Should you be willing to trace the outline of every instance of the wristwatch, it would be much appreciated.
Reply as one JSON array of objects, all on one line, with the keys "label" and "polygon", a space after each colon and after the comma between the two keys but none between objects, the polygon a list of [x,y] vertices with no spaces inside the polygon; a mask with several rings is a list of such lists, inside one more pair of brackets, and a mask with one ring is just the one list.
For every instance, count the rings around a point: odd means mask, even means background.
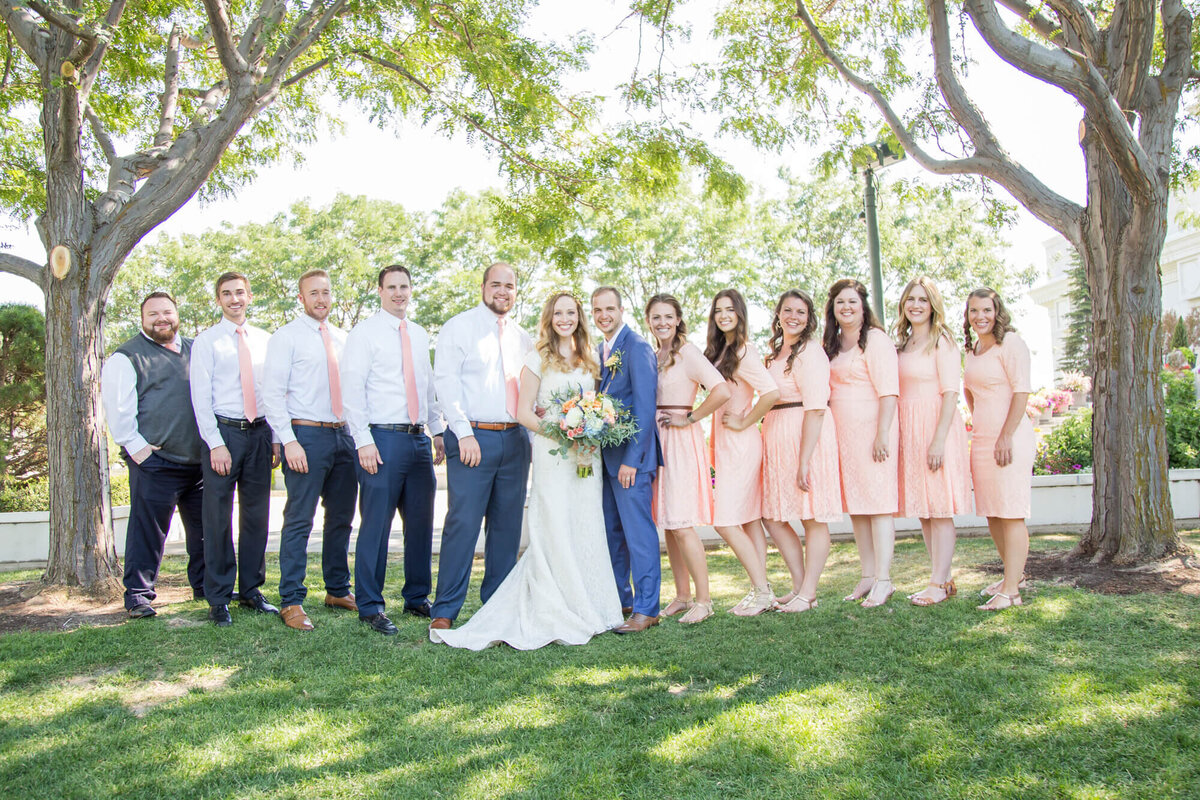
[{"label": "wristwatch", "polygon": [[692,411],[686,412],[686,419],[689,424],[693,424],[697,421],[694,419]]}]

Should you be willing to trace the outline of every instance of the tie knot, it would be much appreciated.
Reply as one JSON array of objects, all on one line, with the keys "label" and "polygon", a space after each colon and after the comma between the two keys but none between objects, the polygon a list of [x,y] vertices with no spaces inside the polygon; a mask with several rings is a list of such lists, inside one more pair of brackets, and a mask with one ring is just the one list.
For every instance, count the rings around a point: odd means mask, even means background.
[{"label": "tie knot", "polygon": [[234,329],[238,335],[246,335],[246,329],[242,326],[238,326]]},{"label": "tie knot", "polygon": [[406,318],[399,318],[399,328],[402,330],[406,330],[407,326],[407,322]]},{"label": "tie knot", "polygon": [[503,317],[499,317],[497,321],[498,323],[498,327],[501,332],[504,330],[506,319]]},{"label": "tie knot", "polygon": [[320,324],[319,322],[319,331],[323,332],[327,331],[327,328],[325,322],[321,322]]}]

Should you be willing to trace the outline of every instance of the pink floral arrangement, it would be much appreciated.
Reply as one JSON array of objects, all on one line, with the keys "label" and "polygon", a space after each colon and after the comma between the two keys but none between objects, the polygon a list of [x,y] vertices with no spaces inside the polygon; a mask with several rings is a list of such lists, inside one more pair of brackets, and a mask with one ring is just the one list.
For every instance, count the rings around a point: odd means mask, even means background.
[{"label": "pink floral arrangement", "polygon": [[1072,400],[1072,395],[1070,391],[1059,389],[1055,389],[1046,393],[1046,398],[1054,414],[1059,414],[1064,412],[1071,406]]}]

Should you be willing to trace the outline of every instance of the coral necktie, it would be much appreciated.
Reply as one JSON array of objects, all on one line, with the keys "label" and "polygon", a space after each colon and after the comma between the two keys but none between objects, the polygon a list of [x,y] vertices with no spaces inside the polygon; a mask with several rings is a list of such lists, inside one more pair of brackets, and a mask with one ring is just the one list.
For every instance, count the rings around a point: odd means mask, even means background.
[{"label": "coral necktie", "polygon": [[332,414],[340,420],[343,416],[342,393],[340,383],[340,378],[338,361],[330,333],[326,324],[322,322],[318,327],[322,338],[326,354],[331,406]]},{"label": "coral necktie", "polygon": [[406,392],[406,399],[410,422],[414,424],[419,424],[421,419],[420,412],[420,405],[412,353],[411,340],[407,330],[407,320],[402,319],[399,323],[399,329],[401,341],[403,368],[403,374]]},{"label": "coral necktie", "polygon": [[252,361],[247,342],[248,334],[244,327],[240,326],[236,328],[238,336],[238,349],[239,369],[245,416],[248,421],[255,421],[258,417],[255,390],[255,386]]}]

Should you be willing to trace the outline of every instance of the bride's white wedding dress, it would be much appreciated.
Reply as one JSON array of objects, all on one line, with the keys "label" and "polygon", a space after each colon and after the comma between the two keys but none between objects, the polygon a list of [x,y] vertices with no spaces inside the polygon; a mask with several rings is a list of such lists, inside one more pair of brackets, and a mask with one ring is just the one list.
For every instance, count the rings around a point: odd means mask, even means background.
[{"label": "bride's white wedding dress", "polygon": [[[550,454],[557,444],[539,434],[533,438],[532,484],[528,499],[529,547],[487,603],[458,629],[430,630],[430,640],[473,651],[503,643],[522,650],[532,650],[554,642],[576,646],[624,622],[609,555],[602,506],[602,470],[597,452],[593,475],[583,479],[577,476],[575,459]],[[552,394],[566,389],[591,390],[595,380],[580,368],[566,374],[551,369],[541,375],[540,355],[535,351],[526,356],[525,365],[541,378],[537,401],[540,406],[548,405]]]}]

